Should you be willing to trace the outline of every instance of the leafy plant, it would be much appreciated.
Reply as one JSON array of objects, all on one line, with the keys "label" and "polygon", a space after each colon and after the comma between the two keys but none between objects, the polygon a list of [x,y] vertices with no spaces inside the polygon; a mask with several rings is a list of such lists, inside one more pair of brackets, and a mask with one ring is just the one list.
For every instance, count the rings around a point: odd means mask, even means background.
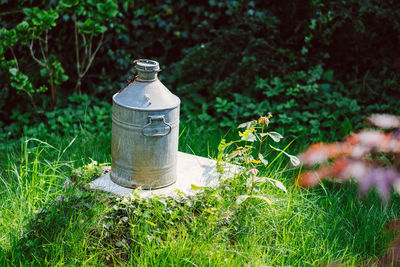
[{"label": "leafy plant", "polygon": [[[80,91],[81,82],[91,66],[95,57],[103,43],[104,39],[104,34],[108,29],[107,24],[113,25],[110,21],[119,14],[117,1],[109,0],[105,1],[70,1],[65,0],[59,2],[55,8],[42,9],[36,6],[32,8],[23,8],[23,12],[25,16],[24,20],[18,23],[14,28],[10,29],[2,28],[0,32],[0,57],[5,60],[5,51],[9,50],[13,59],[2,62],[2,66],[9,69],[12,81],[11,85],[19,92],[25,92],[29,97],[32,105],[36,110],[37,106],[34,101],[34,95],[47,91],[47,86],[41,86],[35,90],[30,78],[21,72],[22,67],[14,51],[16,47],[25,46],[29,49],[31,58],[39,65],[40,80],[45,79],[47,84],[50,89],[51,101],[53,107],[56,105],[59,92],[62,84],[66,82],[69,78],[66,74],[63,65],[56,55],[55,46],[58,40],[54,35],[50,35],[50,31],[56,27],[60,19],[65,20],[66,19],[73,18],[73,28],[75,40],[75,54],[77,77],[74,91]],[[68,22],[64,24],[70,26]],[[100,36],[97,41],[95,39]]]},{"label": "leafy plant", "polygon": [[57,109],[45,112],[39,116],[30,112],[26,112],[22,113],[18,110],[14,110],[11,115],[12,123],[1,128],[0,133],[0,138],[12,138],[24,136],[29,136],[39,138],[47,138],[61,136],[74,136],[82,134],[102,134],[104,133],[109,134],[111,129],[111,107],[109,103],[104,101],[100,101],[85,94],[73,94],[64,101],[63,105],[59,105]]},{"label": "leafy plant", "polygon": [[[51,101],[54,107],[57,101],[57,93],[61,84],[68,80],[68,78],[61,64],[57,59],[55,55],[50,53],[49,44],[49,31],[56,26],[56,21],[59,16],[58,12],[53,9],[44,10],[37,7],[32,8],[24,8],[23,11],[26,17],[22,22],[18,23],[14,29],[9,30],[2,28],[0,32],[0,41],[3,51],[7,49],[11,52],[13,59],[2,63],[2,66],[8,68],[13,82],[10,84],[20,92],[25,92],[29,97],[34,108],[36,109],[36,105],[34,101],[34,95],[40,93],[47,91],[47,86],[42,86],[38,89],[33,89],[33,85],[29,80],[27,75],[23,74],[20,69],[20,65],[14,51],[14,47],[20,45],[26,46],[29,49],[31,58],[40,66],[40,74],[43,78],[47,78],[47,84],[49,85],[51,94]],[[39,44],[39,52],[41,56],[38,58],[35,52],[34,43]]]},{"label": "leafy plant", "polygon": [[[240,172],[237,176],[244,178],[244,182],[246,186],[246,190],[247,194],[238,197],[238,202],[239,204],[250,197],[254,197],[263,199],[271,204],[270,200],[264,196],[257,196],[253,195],[254,190],[257,183],[263,183],[268,182],[286,192],[286,188],[281,182],[270,177],[260,177],[259,174],[279,158],[282,154],[286,155],[294,166],[298,166],[299,162],[298,158],[285,152],[288,146],[282,150],[273,146],[268,144],[270,149],[266,153],[265,147],[269,140],[273,140],[274,142],[278,142],[284,137],[275,131],[267,131],[272,115],[268,114],[267,116],[263,116],[258,119],[241,124],[237,127],[240,129],[244,128],[243,132],[239,132],[240,140],[231,141],[227,143],[225,139],[222,139],[218,147],[217,168],[220,172],[224,172],[223,163],[227,162],[241,166]],[[267,159],[270,154],[275,151],[280,153],[269,163]]]}]

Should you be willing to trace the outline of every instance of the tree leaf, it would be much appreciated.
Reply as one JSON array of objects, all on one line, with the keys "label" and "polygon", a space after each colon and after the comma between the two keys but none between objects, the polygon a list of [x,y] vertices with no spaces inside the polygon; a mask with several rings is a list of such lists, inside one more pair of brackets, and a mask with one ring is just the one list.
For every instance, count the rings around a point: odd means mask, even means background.
[{"label": "tree leaf", "polygon": [[61,78],[62,82],[64,82],[68,80],[69,78],[67,75],[63,74],[62,73]]},{"label": "tree leaf", "polygon": [[102,25],[98,28],[99,33],[103,33],[107,31],[107,27]]},{"label": "tree leaf", "polygon": [[14,76],[16,76],[18,71],[17,68],[12,68],[10,69],[9,70],[10,74]]},{"label": "tree leaf", "polygon": [[41,67],[40,72],[41,77],[47,77],[48,76],[48,72],[46,68],[42,68]]}]

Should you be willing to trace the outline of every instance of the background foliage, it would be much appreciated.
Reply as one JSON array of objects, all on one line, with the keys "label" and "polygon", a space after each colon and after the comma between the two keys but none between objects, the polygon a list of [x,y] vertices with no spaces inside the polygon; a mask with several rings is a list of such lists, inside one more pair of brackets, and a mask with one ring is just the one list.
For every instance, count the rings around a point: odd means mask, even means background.
[{"label": "background foliage", "polygon": [[[54,131],[75,133],[75,128],[64,121],[84,121],[80,104],[88,103],[86,110],[102,110],[101,114],[109,114],[109,106],[101,101],[110,102],[112,94],[122,87],[132,71],[132,60],[136,58],[150,58],[158,60],[162,66],[161,79],[171,90],[183,99],[182,120],[200,130],[217,127],[227,129],[242,121],[272,112],[276,125],[285,136],[306,137],[308,141],[336,139],[360,127],[362,118],[372,112],[385,112],[398,113],[399,75],[400,62],[399,39],[400,4],[396,1],[359,0],[345,1],[288,1],[284,3],[273,0],[265,1],[124,1],[120,0],[96,1],[63,0],[59,1],[12,1],[2,0],[1,7],[0,55],[2,59],[0,78],[2,82],[0,123],[2,127],[1,136],[14,138],[40,130],[44,124]],[[76,102],[74,93],[85,94],[84,99],[92,99],[92,102]]]}]

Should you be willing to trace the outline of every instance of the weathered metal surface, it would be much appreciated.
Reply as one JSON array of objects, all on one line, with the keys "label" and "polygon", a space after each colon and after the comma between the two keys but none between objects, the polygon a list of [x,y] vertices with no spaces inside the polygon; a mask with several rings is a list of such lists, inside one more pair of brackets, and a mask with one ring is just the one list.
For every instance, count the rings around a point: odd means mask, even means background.
[{"label": "weathered metal surface", "polygon": [[176,181],[176,170],[178,147],[179,123],[179,112],[180,102],[179,98],[171,93],[157,78],[157,73],[160,69],[157,62],[148,60],[138,60],[135,67],[138,74],[135,80],[122,91],[113,96],[112,121],[112,143],[111,147],[112,161],[111,179],[119,185],[132,188],[141,187],[145,189],[153,189],[168,186]]}]

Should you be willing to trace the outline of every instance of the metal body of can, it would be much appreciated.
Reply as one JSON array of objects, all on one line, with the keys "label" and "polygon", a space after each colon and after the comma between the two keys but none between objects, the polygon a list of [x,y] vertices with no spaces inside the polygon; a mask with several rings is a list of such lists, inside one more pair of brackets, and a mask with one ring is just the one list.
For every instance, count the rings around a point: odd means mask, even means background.
[{"label": "metal body of can", "polygon": [[111,150],[112,160],[111,179],[116,183],[122,186],[132,188],[141,187],[145,189],[154,189],[164,187],[175,183],[177,175],[176,171],[178,147],[180,99],[169,91],[157,78],[157,74],[160,70],[158,62],[150,60],[137,60],[135,67],[137,71],[137,77],[123,90],[113,96],[112,119],[112,141]]}]

